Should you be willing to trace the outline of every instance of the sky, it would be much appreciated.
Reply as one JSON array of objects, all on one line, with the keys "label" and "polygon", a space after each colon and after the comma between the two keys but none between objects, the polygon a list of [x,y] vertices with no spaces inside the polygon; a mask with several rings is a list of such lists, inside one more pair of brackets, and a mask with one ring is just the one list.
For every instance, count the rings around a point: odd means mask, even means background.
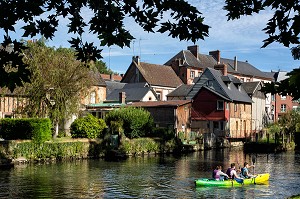
[{"label": "sky", "polygon": [[[224,5],[224,0],[188,0],[193,5],[205,16],[204,23],[210,26],[209,35],[204,41],[200,40],[195,43],[188,41],[180,41],[179,39],[170,37],[166,34],[156,33],[149,33],[142,30],[132,19],[125,18],[125,26],[136,39],[131,42],[130,48],[127,47],[121,48],[117,46],[105,47],[99,47],[102,51],[103,60],[111,70],[120,74],[124,74],[130,65],[133,56],[140,56],[140,61],[155,64],[163,64],[175,55],[182,50],[186,50],[188,46],[194,45],[198,45],[200,54],[208,54],[209,51],[220,50],[222,58],[232,59],[236,56],[239,61],[247,61],[258,69],[268,72],[272,70],[290,71],[295,68],[299,68],[300,62],[292,59],[290,49],[285,47],[280,44],[272,44],[265,48],[261,48],[263,41],[267,36],[262,30],[266,25],[268,21],[272,16],[272,10],[268,10],[252,16],[241,17],[241,19],[227,22],[226,11],[222,9]],[[54,38],[46,43],[50,46],[63,47],[69,47],[70,45],[67,41],[73,36],[67,33],[67,19],[61,19],[59,25],[58,30]],[[86,33],[83,38],[98,45],[100,44],[96,36]],[[87,10],[83,10],[85,18],[91,17],[91,13]],[[16,37],[20,37],[21,29],[12,35],[12,38]],[[21,27],[21,21],[16,28]]]}]

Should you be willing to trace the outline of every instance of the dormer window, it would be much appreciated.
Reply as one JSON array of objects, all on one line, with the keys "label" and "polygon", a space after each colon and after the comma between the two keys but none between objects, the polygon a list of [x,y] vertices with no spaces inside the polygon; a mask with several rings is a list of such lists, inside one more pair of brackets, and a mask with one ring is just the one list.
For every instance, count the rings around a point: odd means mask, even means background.
[{"label": "dormer window", "polygon": [[207,86],[209,87],[213,86],[213,81],[212,80],[208,80],[206,83]]},{"label": "dormer window", "polygon": [[190,71],[190,78],[194,78],[195,76],[195,71]]}]

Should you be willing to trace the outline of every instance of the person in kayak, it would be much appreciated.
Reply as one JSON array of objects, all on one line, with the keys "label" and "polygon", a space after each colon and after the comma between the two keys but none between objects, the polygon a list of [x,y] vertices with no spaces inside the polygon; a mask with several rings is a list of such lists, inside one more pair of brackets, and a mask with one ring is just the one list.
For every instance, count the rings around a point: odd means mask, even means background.
[{"label": "person in kayak", "polygon": [[225,173],[222,172],[222,167],[221,166],[217,166],[215,170],[213,172],[213,178],[216,180],[224,180],[224,176],[225,177],[229,178],[229,176]]},{"label": "person in kayak", "polygon": [[235,163],[231,163],[231,166],[227,169],[226,173],[229,177],[229,179],[240,179],[240,178],[237,174],[236,168],[235,167]]},{"label": "person in kayak", "polygon": [[250,178],[255,177],[255,176],[249,173],[249,168],[254,167],[256,167],[254,165],[250,165],[246,162],[245,161],[244,166],[241,170],[241,177],[246,178]]}]

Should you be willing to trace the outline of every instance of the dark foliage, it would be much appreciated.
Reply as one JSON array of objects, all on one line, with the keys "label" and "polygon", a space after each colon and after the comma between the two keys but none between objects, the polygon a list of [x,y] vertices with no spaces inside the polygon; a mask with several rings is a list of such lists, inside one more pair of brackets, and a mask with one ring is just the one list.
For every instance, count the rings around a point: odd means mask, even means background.
[{"label": "dark foliage", "polygon": [[[5,31],[4,41],[2,45],[4,48],[13,43],[13,51],[9,53],[1,52],[5,53],[5,57],[0,59],[0,78],[0,86],[7,86],[12,90],[23,81],[28,82],[29,73],[22,61],[22,56],[19,55],[22,49],[22,43],[16,41],[12,42],[10,36],[11,32],[16,32],[15,27],[18,21],[26,22],[22,28],[25,31],[23,37],[33,37],[40,34],[46,39],[52,39],[55,35],[59,22],[59,18],[68,18],[69,22],[67,26],[69,33],[74,33],[76,36],[68,40],[72,47],[76,50],[78,59],[87,62],[91,60],[95,61],[101,58],[101,50],[96,47],[93,43],[84,42],[83,33],[88,29],[90,33],[96,35],[101,42],[101,46],[106,46],[117,45],[121,47],[130,46],[130,41],[134,38],[124,26],[124,17],[130,17],[146,31],[153,32],[167,33],[172,37],[182,40],[190,40],[194,42],[207,36],[209,27],[203,23],[204,19],[199,11],[184,0],[173,1],[167,0],[145,0],[140,3],[136,1],[128,0],[119,1],[115,0],[80,0],[76,1],[72,0],[42,0],[28,1],[22,0],[18,1],[12,0],[0,1],[0,29]],[[10,63],[18,68],[17,72],[6,71],[1,67],[8,63]],[[84,19],[82,9],[87,9],[92,13],[92,17],[87,20]],[[168,14],[170,17],[163,17]]]}]

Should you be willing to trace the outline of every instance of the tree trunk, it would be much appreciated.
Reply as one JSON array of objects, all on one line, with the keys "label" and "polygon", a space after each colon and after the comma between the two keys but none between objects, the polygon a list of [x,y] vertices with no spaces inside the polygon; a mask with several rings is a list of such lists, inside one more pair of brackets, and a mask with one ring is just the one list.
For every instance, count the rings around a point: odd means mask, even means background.
[{"label": "tree trunk", "polygon": [[59,125],[58,121],[55,121],[55,126],[53,134],[53,138],[57,138],[58,134],[58,129]]}]

